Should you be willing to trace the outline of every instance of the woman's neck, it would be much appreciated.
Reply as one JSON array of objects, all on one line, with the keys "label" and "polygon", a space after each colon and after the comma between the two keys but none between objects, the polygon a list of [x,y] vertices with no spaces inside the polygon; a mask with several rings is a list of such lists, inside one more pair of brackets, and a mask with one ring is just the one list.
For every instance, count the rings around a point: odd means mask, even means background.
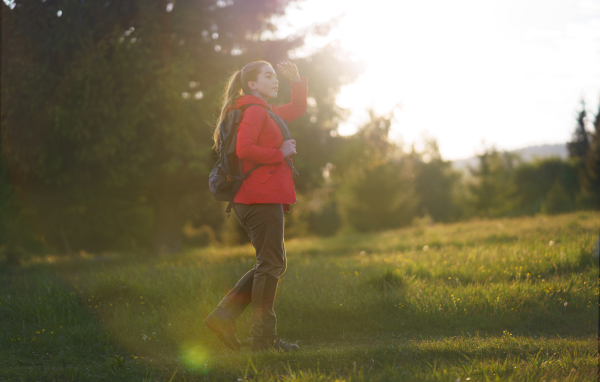
[{"label": "woman's neck", "polygon": [[254,91],[250,94],[262,100],[266,103],[268,102],[268,97],[265,97],[256,91]]}]

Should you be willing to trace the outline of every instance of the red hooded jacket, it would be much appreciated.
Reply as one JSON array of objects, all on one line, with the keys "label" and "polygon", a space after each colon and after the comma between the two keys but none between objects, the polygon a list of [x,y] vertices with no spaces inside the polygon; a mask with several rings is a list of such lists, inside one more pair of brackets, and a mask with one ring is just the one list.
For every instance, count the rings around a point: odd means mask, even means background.
[{"label": "red hooded jacket", "polygon": [[[283,203],[285,211],[289,211],[290,204],[296,204],[296,198],[291,169],[283,158],[283,153],[279,149],[283,142],[283,137],[279,128],[262,106],[249,106],[244,112],[238,130],[236,150],[237,156],[242,160],[243,172],[249,171],[258,164],[264,164],[255,170],[249,176],[242,184],[234,199],[234,203],[252,204],[265,203]],[[307,104],[307,78],[302,76],[300,82],[291,82],[291,102],[279,107],[269,104],[257,97],[251,95],[247,95],[237,98],[232,109],[237,109],[247,104],[258,104],[270,108],[273,112],[289,122],[299,117],[305,113]]]}]

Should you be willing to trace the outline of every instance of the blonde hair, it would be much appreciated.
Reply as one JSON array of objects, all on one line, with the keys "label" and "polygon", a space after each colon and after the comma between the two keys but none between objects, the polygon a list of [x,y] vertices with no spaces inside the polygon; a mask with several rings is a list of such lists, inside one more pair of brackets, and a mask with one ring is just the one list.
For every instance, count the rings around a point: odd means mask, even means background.
[{"label": "blonde hair", "polygon": [[221,104],[221,110],[215,129],[213,137],[214,143],[213,148],[218,151],[219,141],[219,127],[232,107],[236,99],[243,95],[251,95],[251,90],[248,86],[248,81],[256,81],[264,65],[271,65],[265,61],[255,61],[247,64],[240,70],[236,71],[229,79],[226,87],[222,95]]}]

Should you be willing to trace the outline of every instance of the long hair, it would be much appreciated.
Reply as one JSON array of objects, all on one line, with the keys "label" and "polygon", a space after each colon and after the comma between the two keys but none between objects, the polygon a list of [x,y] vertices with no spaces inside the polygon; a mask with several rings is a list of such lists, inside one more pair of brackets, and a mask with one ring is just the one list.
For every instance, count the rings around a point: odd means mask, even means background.
[{"label": "long hair", "polygon": [[263,65],[271,65],[265,61],[255,61],[247,64],[240,70],[236,71],[229,79],[226,87],[222,95],[221,104],[221,109],[220,113],[213,136],[214,142],[213,148],[218,151],[219,143],[219,127],[237,98],[243,95],[247,95],[251,94],[251,90],[248,86],[248,81],[256,81]]}]

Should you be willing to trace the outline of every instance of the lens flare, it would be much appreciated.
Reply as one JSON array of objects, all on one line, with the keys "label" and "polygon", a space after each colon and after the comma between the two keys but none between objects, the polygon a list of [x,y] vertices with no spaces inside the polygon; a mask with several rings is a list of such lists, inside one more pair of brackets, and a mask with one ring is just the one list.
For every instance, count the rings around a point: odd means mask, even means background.
[{"label": "lens flare", "polygon": [[180,347],[180,358],[184,365],[195,372],[203,374],[207,372],[207,366],[208,354],[206,350],[203,346],[196,342],[185,342]]}]

